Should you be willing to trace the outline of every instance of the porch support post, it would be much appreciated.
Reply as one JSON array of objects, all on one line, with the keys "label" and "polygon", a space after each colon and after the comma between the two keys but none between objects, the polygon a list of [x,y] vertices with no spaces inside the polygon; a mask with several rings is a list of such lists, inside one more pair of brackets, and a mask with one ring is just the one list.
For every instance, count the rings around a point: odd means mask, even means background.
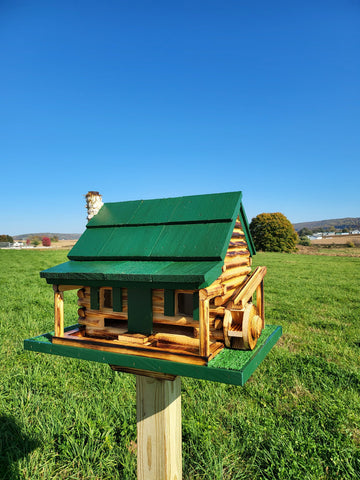
[{"label": "porch support post", "polygon": [[200,355],[205,357],[209,357],[210,352],[209,343],[209,299],[202,300],[200,299],[199,325],[200,347]]},{"label": "porch support post", "polygon": [[264,281],[262,280],[260,284],[257,286],[256,291],[256,304],[258,311],[258,315],[261,317],[262,321],[262,328],[266,327],[265,326],[265,319],[264,298]]},{"label": "porch support post", "polygon": [[64,337],[64,292],[60,291],[57,285],[53,285],[54,295],[54,305],[55,327],[55,337]]}]

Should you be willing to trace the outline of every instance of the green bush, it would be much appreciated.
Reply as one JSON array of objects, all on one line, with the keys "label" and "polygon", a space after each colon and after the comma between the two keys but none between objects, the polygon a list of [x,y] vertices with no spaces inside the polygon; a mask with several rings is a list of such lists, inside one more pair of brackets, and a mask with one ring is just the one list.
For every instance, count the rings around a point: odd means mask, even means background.
[{"label": "green bush", "polygon": [[310,246],[311,244],[311,243],[310,239],[306,236],[301,236],[299,240],[298,244],[304,246]]},{"label": "green bush", "polygon": [[262,213],[253,218],[250,224],[250,230],[257,250],[279,252],[290,252],[295,251],[298,238],[293,226],[289,220],[281,213],[277,212],[275,213]]},{"label": "green bush", "polygon": [[355,246],[354,242],[350,241],[348,241],[346,245],[348,246],[346,247],[352,248],[356,247]]}]

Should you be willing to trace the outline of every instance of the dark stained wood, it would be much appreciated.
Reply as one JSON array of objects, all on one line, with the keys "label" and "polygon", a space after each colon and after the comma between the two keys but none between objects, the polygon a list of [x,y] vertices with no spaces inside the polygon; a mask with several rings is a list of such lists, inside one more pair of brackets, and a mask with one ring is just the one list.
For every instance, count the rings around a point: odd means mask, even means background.
[{"label": "dark stained wood", "polygon": [[128,288],[128,327],[129,333],[140,333],[146,335],[150,335],[153,330],[152,294],[152,290],[149,288]]},{"label": "dark stained wood", "polygon": [[174,316],[175,314],[175,291],[171,289],[165,289],[164,292],[164,315],[169,316]]}]

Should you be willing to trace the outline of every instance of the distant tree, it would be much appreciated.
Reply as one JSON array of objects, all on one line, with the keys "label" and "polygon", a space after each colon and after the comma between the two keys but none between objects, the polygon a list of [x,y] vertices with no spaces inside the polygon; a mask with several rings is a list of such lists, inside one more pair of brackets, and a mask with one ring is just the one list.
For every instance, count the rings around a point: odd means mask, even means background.
[{"label": "distant tree", "polygon": [[312,235],[313,231],[306,227],[304,227],[298,231],[299,238],[300,237],[302,237]]},{"label": "distant tree", "polygon": [[55,235],[51,237],[51,241],[55,243],[59,241],[59,237],[56,235]]},{"label": "distant tree", "polygon": [[26,241],[26,245],[29,246],[30,244],[30,238],[27,238]]},{"label": "distant tree", "polygon": [[42,245],[45,247],[50,247],[51,245],[51,239],[48,237],[44,236],[43,238],[42,236]]},{"label": "distant tree", "polygon": [[296,250],[296,245],[298,238],[293,226],[289,220],[281,213],[278,212],[274,213],[262,213],[253,218],[250,224],[250,229],[255,245],[256,249],[264,251],[285,252],[291,252]]},{"label": "distant tree", "polygon": [[301,236],[299,240],[298,244],[304,246],[310,246],[311,244],[311,243],[310,239],[306,236]]},{"label": "distant tree", "polygon": [[342,233],[349,233],[350,230],[348,228],[344,228],[340,231],[342,231]]},{"label": "distant tree", "polygon": [[14,243],[14,241],[13,237],[10,236],[6,234],[2,234],[1,236],[0,234],[0,242],[5,242]]},{"label": "distant tree", "polygon": [[35,247],[41,243],[40,238],[37,236],[31,236],[30,239],[30,243]]}]

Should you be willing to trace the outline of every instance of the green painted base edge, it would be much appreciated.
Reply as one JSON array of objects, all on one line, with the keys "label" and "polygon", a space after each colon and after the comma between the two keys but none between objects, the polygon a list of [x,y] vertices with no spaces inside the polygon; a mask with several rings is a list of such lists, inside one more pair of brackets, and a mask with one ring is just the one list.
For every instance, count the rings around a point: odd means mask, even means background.
[{"label": "green painted base edge", "polygon": [[[51,354],[108,364],[160,373],[170,374],[223,383],[243,386],[274,346],[282,334],[282,327],[269,325],[265,327],[254,351],[244,351],[225,349],[221,352],[206,366],[191,365],[182,363],[116,353],[93,350],[80,347],[60,345],[51,343],[53,332],[44,334],[24,341],[24,350]],[[76,325],[65,329],[66,331],[73,329]]]}]

